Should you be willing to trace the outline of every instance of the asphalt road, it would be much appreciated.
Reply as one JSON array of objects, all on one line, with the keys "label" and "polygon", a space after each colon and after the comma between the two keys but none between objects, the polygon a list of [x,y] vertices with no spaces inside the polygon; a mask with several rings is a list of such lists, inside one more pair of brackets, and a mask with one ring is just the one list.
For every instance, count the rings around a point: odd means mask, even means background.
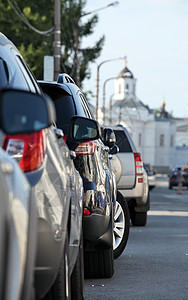
[{"label": "asphalt road", "polygon": [[85,280],[85,300],[103,299],[108,300],[116,300],[120,299],[125,300],[188,300],[188,190],[183,190],[182,195],[177,195],[175,190],[168,190],[168,178],[162,177],[157,177],[157,185],[151,192],[151,206],[146,227],[131,227],[128,243],[123,253],[115,262],[115,273],[111,279]]}]

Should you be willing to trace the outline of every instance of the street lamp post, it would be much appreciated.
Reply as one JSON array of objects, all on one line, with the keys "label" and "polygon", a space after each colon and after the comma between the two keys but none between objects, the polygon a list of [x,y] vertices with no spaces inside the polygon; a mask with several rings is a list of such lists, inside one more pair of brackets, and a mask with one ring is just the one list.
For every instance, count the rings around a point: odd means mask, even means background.
[{"label": "street lamp post", "polygon": [[60,0],[55,0],[54,5],[54,80],[57,80],[57,78],[60,72],[60,68],[61,52],[61,7]]},{"label": "street lamp post", "polygon": [[78,39],[78,23],[80,19],[83,15],[80,15],[77,19],[73,20],[73,29],[74,45],[74,60],[76,71],[76,82],[79,87],[80,85],[80,69],[78,57],[78,44],[79,46]]},{"label": "street lamp post", "polygon": [[103,85],[103,105],[102,109],[103,117],[103,126],[105,123],[105,90],[107,82],[111,81],[112,80],[116,79],[116,77],[113,77],[106,79]]},{"label": "street lamp post", "polygon": [[118,0],[103,7],[101,7],[92,11],[88,12],[86,12],[80,15],[77,19],[73,20],[73,30],[74,42],[75,60],[76,76],[76,82],[79,87],[80,85],[80,68],[78,54],[79,39],[78,36],[78,26],[79,20],[83,17],[97,12],[107,8],[111,6],[115,6],[119,4]]},{"label": "street lamp post", "polygon": [[125,59],[125,57],[117,57],[119,58],[110,59],[103,61],[97,66],[97,77],[96,92],[96,102],[95,113],[95,117],[97,121],[98,119],[98,111],[99,95],[99,71],[101,66],[105,63],[118,60],[123,59]]},{"label": "street lamp post", "polygon": [[116,94],[114,93],[110,96],[109,107],[109,124],[113,123],[112,122],[112,102],[113,96]]}]

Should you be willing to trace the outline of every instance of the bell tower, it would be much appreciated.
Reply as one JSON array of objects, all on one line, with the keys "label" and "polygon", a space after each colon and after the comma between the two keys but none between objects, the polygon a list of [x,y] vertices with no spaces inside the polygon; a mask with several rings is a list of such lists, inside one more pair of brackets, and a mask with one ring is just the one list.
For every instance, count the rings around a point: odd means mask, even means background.
[{"label": "bell tower", "polygon": [[132,72],[128,69],[127,64],[127,59],[125,59],[125,65],[124,69],[120,72],[118,76],[115,80],[114,82],[115,88],[114,100],[124,100],[129,98],[136,99],[136,80],[134,77]]}]

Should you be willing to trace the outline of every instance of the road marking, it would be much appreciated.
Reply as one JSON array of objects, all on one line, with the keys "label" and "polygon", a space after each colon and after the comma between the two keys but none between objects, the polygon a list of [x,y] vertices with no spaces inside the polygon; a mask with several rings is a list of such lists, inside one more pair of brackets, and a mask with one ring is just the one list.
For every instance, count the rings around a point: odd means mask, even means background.
[{"label": "road marking", "polygon": [[150,215],[156,215],[171,216],[188,216],[188,212],[186,211],[148,211],[147,214]]}]

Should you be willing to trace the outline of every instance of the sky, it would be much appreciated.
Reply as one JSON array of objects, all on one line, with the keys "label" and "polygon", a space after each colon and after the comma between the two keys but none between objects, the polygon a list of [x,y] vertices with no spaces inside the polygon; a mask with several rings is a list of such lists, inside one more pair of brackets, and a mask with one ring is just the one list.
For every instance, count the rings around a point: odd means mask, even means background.
[{"label": "sky", "polygon": [[[112,59],[127,56],[127,65],[137,80],[136,93],[137,97],[145,104],[152,108],[160,108],[163,100],[165,100],[167,112],[172,112],[174,117],[188,117],[188,11],[188,0],[119,0],[119,6],[105,8],[97,13],[99,20],[95,27],[94,32],[91,36],[84,38],[82,43],[82,47],[94,46],[95,42],[102,36],[105,35],[105,43],[101,54],[95,63],[90,64],[90,68],[92,75],[90,79],[84,81],[84,90],[92,90],[96,96],[96,88],[97,66],[103,61],[107,59]],[[100,68],[99,74],[100,78],[99,85],[99,106],[102,106],[102,91],[105,80],[113,77],[117,77],[120,72],[125,66],[125,61],[120,59],[103,64]],[[113,2],[106,0],[87,0],[84,11],[89,12],[99,8],[104,7]],[[114,91],[114,82],[111,80],[106,83],[106,102],[107,104]],[[81,18],[81,22],[87,21],[87,16]],[[95,106],[95,96],[91,101]]]}]

